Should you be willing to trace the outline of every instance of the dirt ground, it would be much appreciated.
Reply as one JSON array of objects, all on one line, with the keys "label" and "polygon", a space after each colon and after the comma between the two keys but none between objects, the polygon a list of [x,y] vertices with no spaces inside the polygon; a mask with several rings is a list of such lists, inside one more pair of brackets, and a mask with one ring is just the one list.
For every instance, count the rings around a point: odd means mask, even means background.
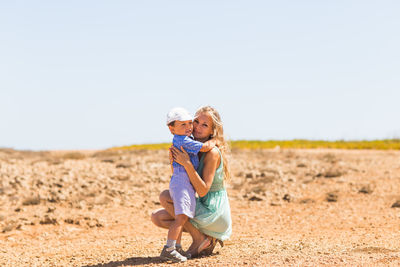
[{"label": "dirt ground", "polygon": [[[233,234],[222,249],[219,245],[212,256],[196,259],[177,265],[192,266],[275,266],[289,265],[312,266],[319,265],[400,265],[400,151],[310,150],[275,150],[238,150],[232,152],[231,163],[232,178],[227,187],[230,198],[233,224]],[[170,172],[167,151],[103,151],[35,152],[0,149],[0,266],[132,266],[141,265],[166,266],[158,257],[166,238],[166,230],[155,227],[150,220],[150,212],[160,207],[158,194],[168,186]],[[184,235],[183,246],[188,247],[191,241],[189,236]]]}]

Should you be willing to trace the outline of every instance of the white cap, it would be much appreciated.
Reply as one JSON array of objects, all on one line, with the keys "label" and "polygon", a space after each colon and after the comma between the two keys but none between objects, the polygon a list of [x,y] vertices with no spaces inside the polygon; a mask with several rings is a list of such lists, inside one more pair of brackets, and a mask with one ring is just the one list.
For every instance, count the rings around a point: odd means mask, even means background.
[{"label": "white cap", "polygon": [[193,118],[191,114],[185,109],[180,107],[175,107],[170,110],[167,115],[167,125],[174,121],[184,121],[193,120]]}]

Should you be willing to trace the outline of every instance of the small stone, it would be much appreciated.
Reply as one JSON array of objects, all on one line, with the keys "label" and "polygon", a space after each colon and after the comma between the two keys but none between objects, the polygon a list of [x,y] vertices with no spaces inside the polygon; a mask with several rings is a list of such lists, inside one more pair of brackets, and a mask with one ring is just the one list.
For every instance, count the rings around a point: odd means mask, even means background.
[{"label": "small stone", "polygon": [[343,175],[343,173],[337,170],[330,170],[326,172],[325,171],[324,177],[327,178],[332,178],[339,177]]},{"label": "small stone", "polygon": [[51,224],[55,225],[58,224],[56,219],[55,218],[51,218],[47,215],[45,215],[45,218],[40,221],[40,224]]},{"label": "small stone", "polygon": [[400,200],[398,200],[394,203],[393,203],[391,207],[394,208],[400,208]]},{"label": "small stone", "polygon": [[272,202],[271,201],[270,206],[281,206],[281,204],[276,202]]},{"label": "small stone", "polygon": [[373,190],[368,184],[367,186],[364,186],[357,192],[361,193],[366,194],[370,194],[374,191]]},{"label": "small stone", "polygon": [[115,176],[112,178],[120,181],[125,181],[129,180],[130,176],[128,175],[117,175],[119,176]]},{"label": "small stone", "polygon": [[253,178],[253,173],[247,173],[245,177],[246,178]]},{"label": "small stone", "polygon": [[36,205],[40,204],[40,197],[38,196],[32,196],[34,197],[29,197],[24,200],[22,204],[25,205]]},{"label": "small stone", "polygon": [[2,233],[5,233],[13,230],[14,226],[15,225],[8,224],[10,225],[6,225],[4,228],[3,226]]},{"label": "small stone", "polygon": [[93,204],[98,205],[105,205],[112,202],[113,201],[110,197],[106,196],[100,196],[95,199],[95,203]]},{"label": "small stone", "polygon": [[326,200],[329,202],[337,202],[338,198],[338,195],[335,193],[328,193],[326,197]]},{"label": "small stone", "polygon": [[49,213],[54,212],[56,208],[52,207],[48,207],[48,210],[45,212]]},{"label": "small stone", "polygon": [[288,202],[292,201],[291,200],[291,198],[289,194],[285,194],[282,199]]},{"label": "small stone", "polygon": [[262,201],[263,199],[259,197],[254,195],[255,196],[250,197],[249,200],[252,201]]},{"label": "small stone", "polygon": [[133,166],[131,164],[121,163],[119,164],[118,165],[117,163],[116,168],[130,168]]},{"label": "small stone", "polygon": [[305,204],[314,203],[315,201],[313,199],[309,198],[303,198],[305,199],[301,199],[300,202],[301,204]]}]

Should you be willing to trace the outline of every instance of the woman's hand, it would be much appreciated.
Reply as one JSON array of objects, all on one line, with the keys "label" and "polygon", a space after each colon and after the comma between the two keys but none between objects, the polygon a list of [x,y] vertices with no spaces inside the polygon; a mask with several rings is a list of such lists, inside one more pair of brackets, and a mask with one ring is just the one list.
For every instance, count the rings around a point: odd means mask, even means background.
[{"label": "woman's hand", "polygon": [[192,164],[190,160],[190,158],[188,154],[184,149],[185,148],[181,147],[181,150],[177,149],[176,147],[172,147],[170,150],[172,153],[173,160],[183,166],[188,166],[188,164]]}]

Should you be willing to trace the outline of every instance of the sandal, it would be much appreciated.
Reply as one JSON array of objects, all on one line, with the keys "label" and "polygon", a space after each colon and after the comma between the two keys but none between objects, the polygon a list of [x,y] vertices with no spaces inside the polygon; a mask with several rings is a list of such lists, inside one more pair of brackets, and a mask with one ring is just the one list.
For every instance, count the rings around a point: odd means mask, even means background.
[{"label": "sandal", "polygon": [[212,238],[211,241],[210,245],[206,248],[201,251],[200,256],[210,256],[212,253],[216,245],[217,241],[217,239],[216,238]]},{"label": "sandal", "polygon": [[206,249],[208,249],[212,244],[212,242],[213,238],[209,239],[211,238],[208,236],[206,236],[206,237],[203,241],[199,246],[197,250],[197,254],[199,254]]},{"label": "sandal", "polygon": [[223,241],[216,238],[212,238],[210,246],[204,249],[200,254],[200,256],[208,256],[212,255],[212,253],[217,243],[218,243],[222,246],[220,247],[224,247],[224,245]]}]

